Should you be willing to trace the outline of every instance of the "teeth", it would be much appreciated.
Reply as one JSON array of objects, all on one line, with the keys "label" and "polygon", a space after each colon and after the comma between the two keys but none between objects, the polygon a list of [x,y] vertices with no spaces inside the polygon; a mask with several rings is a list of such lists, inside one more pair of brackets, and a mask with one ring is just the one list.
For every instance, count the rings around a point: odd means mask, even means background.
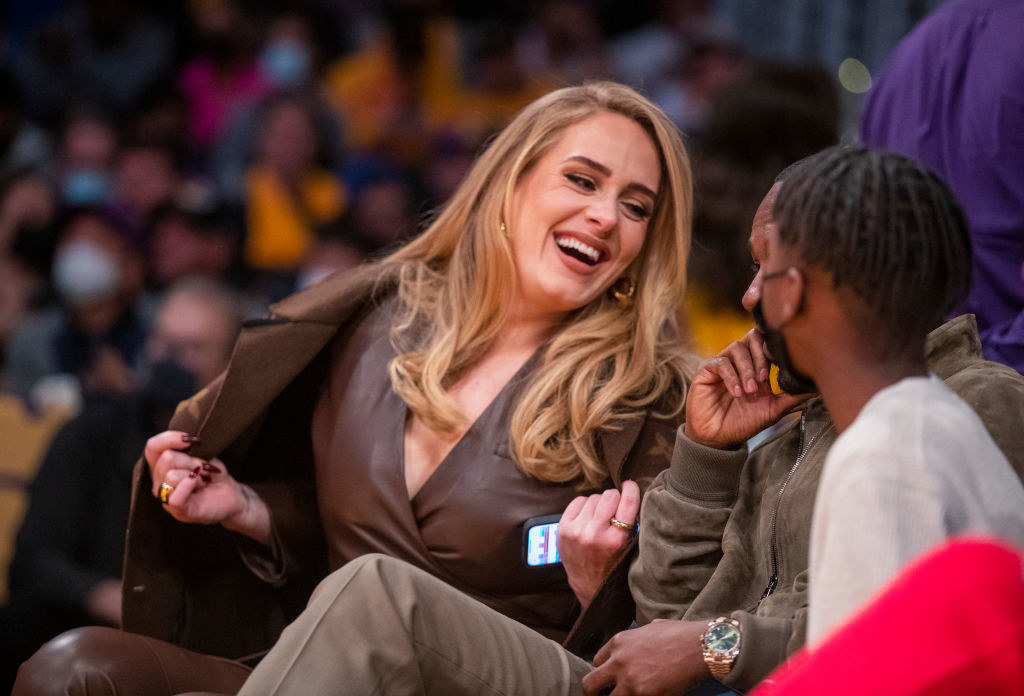
[{"label": "teeth", "polygon": [[595,263],[600,259],[600,252],[596,249],[572,237],[562,237],[555,240],[560,247],[574,249],[586,255]]}]

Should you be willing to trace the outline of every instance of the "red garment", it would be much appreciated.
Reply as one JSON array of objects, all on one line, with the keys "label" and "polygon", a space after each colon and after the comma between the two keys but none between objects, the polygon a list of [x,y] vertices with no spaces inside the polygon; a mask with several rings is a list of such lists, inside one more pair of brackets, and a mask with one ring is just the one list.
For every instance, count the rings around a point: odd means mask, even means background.
[{"label": "red garment", "polygon": [[804,649],[770,675],[750,696],[848,695],[885,694],[889,696],[961,696],[971,694],[995,696],[1024,694],[1024,570],[1021,551],[989,540],[959,539],[926,554],[905,569],[884,592],[812,650]]}]

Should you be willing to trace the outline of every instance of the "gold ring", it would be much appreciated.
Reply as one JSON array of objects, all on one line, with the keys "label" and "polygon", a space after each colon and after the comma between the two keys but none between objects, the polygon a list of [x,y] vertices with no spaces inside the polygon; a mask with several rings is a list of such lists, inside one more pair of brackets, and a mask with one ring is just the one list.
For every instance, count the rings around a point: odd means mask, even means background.
[{"label": "gold ring", "polygon": [[623,522],[614,517],[609,520],[611,525],[629,532],[634,534],[637,529],[637,524],[635,523],[632,524]]},{"label": "gold ring", "polygon": [[159,498],[162,504],[167,504],[170,496],[174,489],[174,487],[165,482],[161,484],[159,490]]}]

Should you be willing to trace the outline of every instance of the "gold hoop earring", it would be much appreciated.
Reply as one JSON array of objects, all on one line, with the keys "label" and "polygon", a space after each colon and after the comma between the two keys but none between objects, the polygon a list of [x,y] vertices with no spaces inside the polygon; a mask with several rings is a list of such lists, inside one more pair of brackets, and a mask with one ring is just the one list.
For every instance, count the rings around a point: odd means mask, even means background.
[{"label": "gold hoop earring", "polygon": [[615,281],[609,290],[613,298],[619,303],[623,305],[627,304],[632,301],[636,290],[636,285],[633,279],[627,276],[624,276]]}]

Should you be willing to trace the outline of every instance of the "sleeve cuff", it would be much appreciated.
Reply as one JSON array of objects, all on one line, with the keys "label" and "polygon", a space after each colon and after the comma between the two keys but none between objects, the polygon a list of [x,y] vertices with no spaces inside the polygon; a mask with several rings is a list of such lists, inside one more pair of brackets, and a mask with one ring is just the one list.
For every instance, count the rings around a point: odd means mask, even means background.
[{"label": "sleeve cuff", "polygon": [[745,691],[752,689],[787,659],[787,651],[793,629],[793,622],[792,618],[757,616],[742,611],[732,612],[731,617],[740,621],[741,641],[740,652],[729,673],[721,679],[723,684]]},{"label": "sleeve cuff", "polygon": [[284,582],[286,575],[279,541],[275,530],[272,530],[270,549],[253,540],[238,534],[234,535],[242,562],[250,571],[260,579],[274,586],[278,586]]},{"label": "sleeve cuff", "polygon": [[741,471],[749,453],[745,445],[737,450],[723,450],[705,446],[694,442],[685,435],[683,425],[677,431],[672,461],[666,476],[666,482],[680,494],[700,502],[709,507],[718,507],[732,504],[737,496]]}]

